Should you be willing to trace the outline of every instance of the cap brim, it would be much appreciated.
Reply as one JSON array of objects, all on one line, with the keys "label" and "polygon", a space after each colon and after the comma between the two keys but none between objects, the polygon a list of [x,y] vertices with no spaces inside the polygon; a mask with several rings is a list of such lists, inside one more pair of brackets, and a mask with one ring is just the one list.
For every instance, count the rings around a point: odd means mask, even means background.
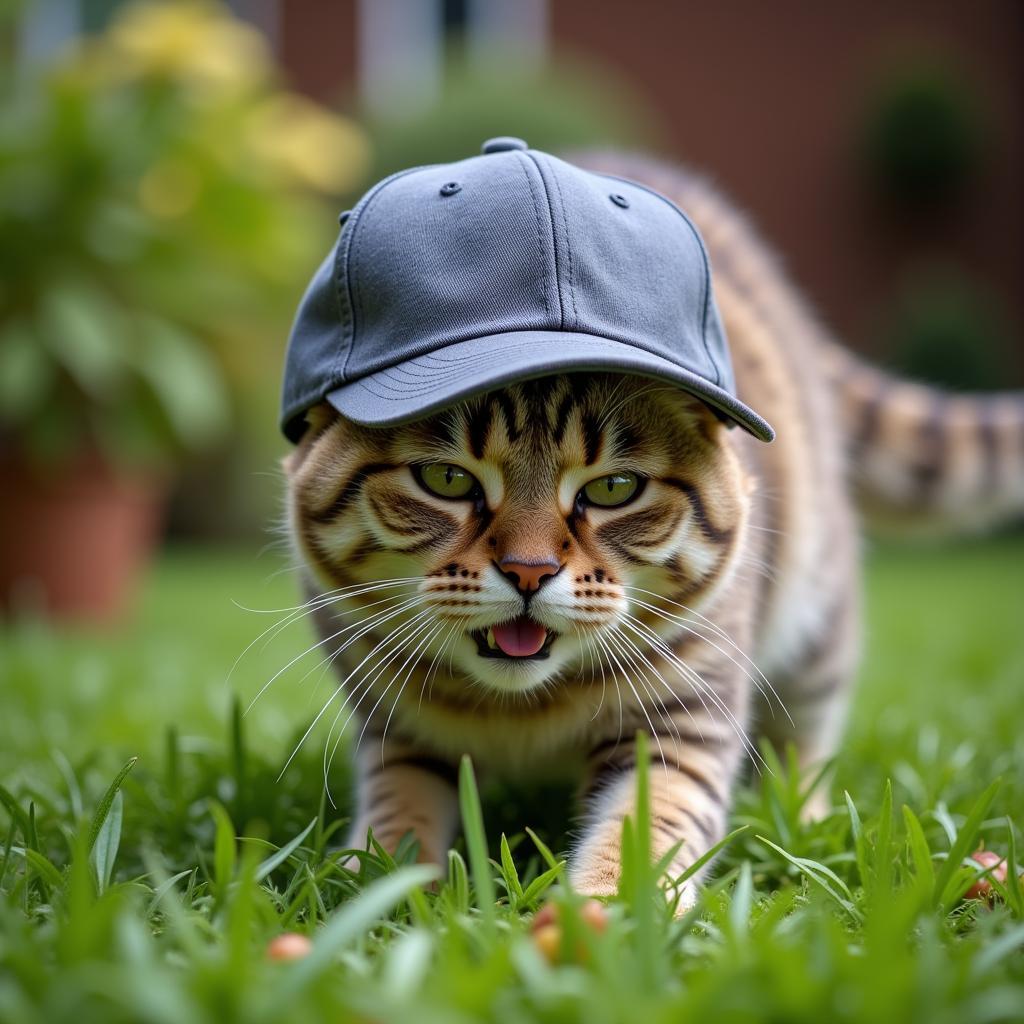
[{"label": "cap brim", "polygon": [[457,342],[345,384],[327,394],[326,399],[343,416],[361,425],[385,427],[417,420],[468,398],[517,382],[565,372],[621,372],[665,381],[693,394],[762,441],[774,440],[774,430],[763,418],[722,388],[658,355],[629,344],[589,334],[551,331],[516,331]]}]

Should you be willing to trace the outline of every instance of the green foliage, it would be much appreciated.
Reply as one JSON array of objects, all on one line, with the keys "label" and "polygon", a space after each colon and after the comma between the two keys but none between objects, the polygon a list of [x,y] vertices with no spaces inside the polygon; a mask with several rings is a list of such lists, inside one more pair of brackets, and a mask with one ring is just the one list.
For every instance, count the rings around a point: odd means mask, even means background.
[{"label": "green foliage", "polygon": [[888,368],[912,378],[959,391],[1007,389],[1019,381],[1022,368],[1012,340],[1014,336],[996,296],[974,282],[968,274],[950,267],[921,267],[901,284],[892,307],[879,327],[878,354]]},{"label": "green foliage", "polygon": [[363,119],[371,140],[374,157],[374,178],[418,164],[455,161],[477,154],[483,141],[496,135],[511,135],[523,138],[533,147],[555,153],[577,147],[614,144],[647,148],[657,141],[658,129],[648,107],[612,69],[598,67],[560,55],[557,65],[539,69],[512,56],[496,54],[487,67],[456,62],[448,68],[439,98],[425,109],[416,109],[413,116],[403,116],[400,107],[392,114],[365,113]]},{"label": "green foliage", "polygon": [[954,67],[944,62],[903,59],[898,65],[884,73],[874,87],[865,120],[862,143],[864,159],[872,184],[885,199],[897,205],[901,212],[930,212],[941,204],[960,199],[968,185],[977,177],[984,157],[987,140],[981,100],[973,83]]},{"label": "green foliage", "polygon": [[278,87],[270,55],[258,34],[212,3],[124,4],[108,30],[81,43],[35,75],[0,74],[0,428],[31,455],[66,455],[90,443],[117,459],[158,462],[208,447],[223,436],[241,399],[260,380],[275,379],[280,347],[298,292],[326,245],[333,217],[320,197],[347,191],[366,169],[365,144],[358,129]]},{"label": "green foliage", "polygon": [[[260,628],[228,598],[275,607],[287,605],[292,583],[242,559],[179,555],[166,562],[130,635],[56,635],[28,622],[1,637],[0,688],[6,697],[0,744],[0,1017],[7,1024],[178,1021],[584,1022],[653,1021],[1016,1022],[1024,1001],[1024,892],[1007,884],[994,906],[959,898],[981,871],[963,861],[980,843],[1017,861],[1024,802],[1019,680],[1024,663],[1019,627],[1021,539],[1013,538],[964,546],[946,553],[878,551],[869,577],[869,658],[825,819],[804,824],[799,813],[816,780],[799,778],[792,757],[765,754],[770,771],[740,789],[732,833],[722,845],[696,908],[676,918],[673,887],[650,857],[642,772],[637,814],[624,828],[624,875],[604,933],[589,930],[564,876],[565,833],[524,828],[533,812],[502,834],[492,827],[504,797],[478,788],[468,761],[459,774],[464,837],[451,853],[446,876],[413,865],[414,846],[390,856],[371,842],[353,865],[339,846],[346,816],[327,812],[320,750],[302,750],[280,782],[274,780],[303,726],[304,662],[243,719],[223,682],[232,661]],[[244,699],[304,647],[305,634],[254,645],[234,673]],[[530,914],[551,898],[563,924],[562,961],[551,966],[530,939]],[[292,964],[266,961],[266,944],[284,930],[311,937],[313,954]]]}]

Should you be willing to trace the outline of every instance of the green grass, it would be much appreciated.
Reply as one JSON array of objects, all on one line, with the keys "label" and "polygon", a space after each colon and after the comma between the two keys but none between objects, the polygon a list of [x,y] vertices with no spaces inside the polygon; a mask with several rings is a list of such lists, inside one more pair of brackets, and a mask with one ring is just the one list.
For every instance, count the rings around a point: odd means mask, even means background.
[{"label": "green grass", "polygon": [[[834,813],[813,827],[798,824],[801,787],[782,763],[762,785],[741,790],[730,840],[695,911],[676,920],[655,882],[641,829],[628,828],[624,890],[602,935],[580,925],[577,897],[560,882],[566,795],[559,789],[484,793],[482,812],[469,766],[462,767],[464,834],[441,880],[376,850],[354,874],[341,866],[339,829],[344,818],[324,802],[318,732],[278,783],[277,773],[330,687],[307,658],[281,677],[246,716],[234,712],[311,640],[301,624],[248,652],[228,679],[235,658],[274,617],[242,611],[232,601],[266,609],[294,604],[293,584],[270,559],[172,551],[157,568],[133,622],[117,633],[54,632],[34,622],[8,626],[0,636],[0,1014],[2,1022],[339,1021],[423,1022],[618,1021],[915,1021],[957,1024],[1024,1020],[1024,899],[1011,888],[994,908],[959,898],[973,876],[959,861],[979,844],[1024,858],[1024,539],[1017,537],[936,550],[883,548],[869,555],[866,663],[833,787]],[[565,926],[562,964],[549,966],[529,938],[530,913],[550,897],[559,903]],[[312,935],[314,954],[290,965],[267,962],[265,944],[283,929]],[[340,804],[348,782],[340,764],[330,779]]]}]

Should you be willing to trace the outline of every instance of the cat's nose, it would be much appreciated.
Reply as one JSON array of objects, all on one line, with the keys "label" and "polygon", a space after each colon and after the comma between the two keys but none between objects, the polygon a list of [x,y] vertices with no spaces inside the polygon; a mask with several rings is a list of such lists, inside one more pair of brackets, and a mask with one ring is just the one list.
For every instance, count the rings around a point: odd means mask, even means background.
[{"label": "cat's nose", "polygon": [[550,561],[542,561],[532,562],[518,561],[513,558],[503,558],[500,562],[496,563],[499,570],[521,593],[529,595],[538,591],[543,583],[557,574],[562,568],[558,562]]}]

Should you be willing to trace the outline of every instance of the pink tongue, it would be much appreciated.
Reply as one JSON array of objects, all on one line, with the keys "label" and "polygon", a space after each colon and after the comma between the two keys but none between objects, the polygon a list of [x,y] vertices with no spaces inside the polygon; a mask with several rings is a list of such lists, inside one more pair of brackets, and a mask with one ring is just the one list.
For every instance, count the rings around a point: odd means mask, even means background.
[{"label": "pink tongue", "polygon": [[535,654],[542,648],[547,637],[547,630],[543,626],[524,616],[509,623],[493,626],[493,633],[496,644],[506,655],[513,657],[528,657]]}]

